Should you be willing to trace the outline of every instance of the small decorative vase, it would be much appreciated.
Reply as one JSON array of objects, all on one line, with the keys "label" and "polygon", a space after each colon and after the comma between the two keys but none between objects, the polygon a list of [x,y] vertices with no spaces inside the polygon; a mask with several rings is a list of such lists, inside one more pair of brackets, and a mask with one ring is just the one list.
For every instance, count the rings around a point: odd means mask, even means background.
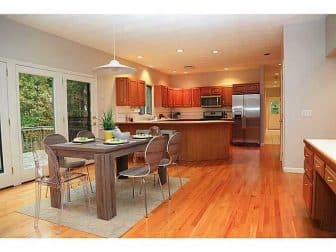
[{"label": "small decorative vase", "polygon": [[104,130],[104,139],[105,141],[109,139],[112,139],[113,137],[113,130]]}]

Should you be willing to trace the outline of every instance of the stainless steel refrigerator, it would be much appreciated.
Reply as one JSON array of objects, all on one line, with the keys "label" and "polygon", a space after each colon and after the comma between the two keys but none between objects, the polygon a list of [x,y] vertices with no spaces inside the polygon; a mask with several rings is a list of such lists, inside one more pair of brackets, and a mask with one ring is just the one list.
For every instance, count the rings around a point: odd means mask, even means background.
[{"label": "stainless steel refrigerator", "polygon": [[245,94],[243,95],[232,95],[232,114],[234,122],[232,132],[232,144],[255,144],[260,145],[260,94]]}]

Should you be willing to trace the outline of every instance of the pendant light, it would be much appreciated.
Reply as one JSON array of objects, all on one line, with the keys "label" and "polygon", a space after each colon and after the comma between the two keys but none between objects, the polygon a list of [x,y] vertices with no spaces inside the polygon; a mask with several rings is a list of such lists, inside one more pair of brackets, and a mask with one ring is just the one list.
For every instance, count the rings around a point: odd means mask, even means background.
[{"label": "pendant light", "polygon": [[115,29],[113,26],[113,33],[114,49],[114,53],[113,51],[114,56],[112,60],[108,64],[97,67],[94,69],[97,71],[104,74],[119,75],[130,74],[136,71],[136,69],[125,65],[120,64],[118,60],[116,60],[115,55]]}]

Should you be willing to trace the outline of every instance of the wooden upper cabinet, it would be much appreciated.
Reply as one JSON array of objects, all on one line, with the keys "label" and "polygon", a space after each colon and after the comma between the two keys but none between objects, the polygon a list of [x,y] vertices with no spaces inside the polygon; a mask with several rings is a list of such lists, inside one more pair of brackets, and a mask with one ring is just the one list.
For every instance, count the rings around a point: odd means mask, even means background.
[{"label": "wooden upper cabinet", "polygon": [[183,90],[181,89],[174,89],[173,94],[174,94],[173,97],[173,101],[174,107],[183,107]]},{"label": "wooden upper cabinet", "polygon": [[168,88],[167,93],[167,103],[168,107],[174,107],[174,90],[170,88]]},{"label": "wooden upper cabinet", "polygon": [[138,98],[138,84],[137,80],[129,80],[128,92],[129,96],[129,101],[128,105],[131,106],[138,106],[139,103]]},{"label": "wooden upper cabinet", "polygon": [[232,93],[235,94],[259,94],[260,92],[260,87],[259,83],[248,83],[246,84],[234,84],[232,89]]},{"label": "wooden upper cabinet", "polygon": [[137,86],[137,90],[138,102],[138,106],[145,106],[145,81],[139,80],[138,79]]},{"label": "wooden upper cabinet", "polygon": [[154,106],[157,107],[161,107],[162,105],[162,99],[163,101],[162,92],[163,94],[162,90],[162,86],[160,85],[155,85],[154,88]]},{"label": "wooden upper cabinet", "polygon": [[192,88],[192,107],[199,107],[201,106],[200,99],[200,88]]},{"label": "wooden upper cabinet", "polygon": [[162,91],[161,96],[162,94],[162,107],[168,107],[168,87],[164,86],[162,86],[162,90],[160,91]]},{"label": "wooden upper cabinet", "polygon": [[225,106],[232,106],[232,87],[228,86],[224,86],[222,90],[223,91],[222,96],[222,105]]},{"label": "wooden upper cabinet", "polygon": [[218,87],[220,86],[216,87],[211,87],[211,95],[222,95],[222,87]]},{"label": "wooden upper cabinet", "polygon": [[116,105],[119,106],[127,106],[128,104],[129,99],[128,86],[128,78],[116,78]]},{"label": "wooden upper cabinet", "polygon": [[203,96],[210,96],[211,94],[211,87],[201,87],[200,90],[200,95]]},{"label": "wooden upper cabinet", "polygon": [[192,107],[192,89],[184,89],[182,90],[183,102],[183,106],[186,107]]},{"label": "wooden upper cabinet", "polygon": [[260,87],[259,83],[253,83],[251,84],[244,84],[246,85],[245,92],[249,94],[259,94],[260,92]]}]

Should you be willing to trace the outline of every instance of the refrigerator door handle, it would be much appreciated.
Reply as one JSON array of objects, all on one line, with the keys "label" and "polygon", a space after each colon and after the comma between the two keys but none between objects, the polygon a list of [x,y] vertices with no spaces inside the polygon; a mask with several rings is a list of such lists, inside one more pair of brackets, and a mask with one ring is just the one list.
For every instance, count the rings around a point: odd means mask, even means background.
[{"label": "refrigerator door handle", "polygon": [[245,129],[246,129],[246,122],[245,107],[245,100],[243,95],[243,101],[242,116],[242,128]]}]

